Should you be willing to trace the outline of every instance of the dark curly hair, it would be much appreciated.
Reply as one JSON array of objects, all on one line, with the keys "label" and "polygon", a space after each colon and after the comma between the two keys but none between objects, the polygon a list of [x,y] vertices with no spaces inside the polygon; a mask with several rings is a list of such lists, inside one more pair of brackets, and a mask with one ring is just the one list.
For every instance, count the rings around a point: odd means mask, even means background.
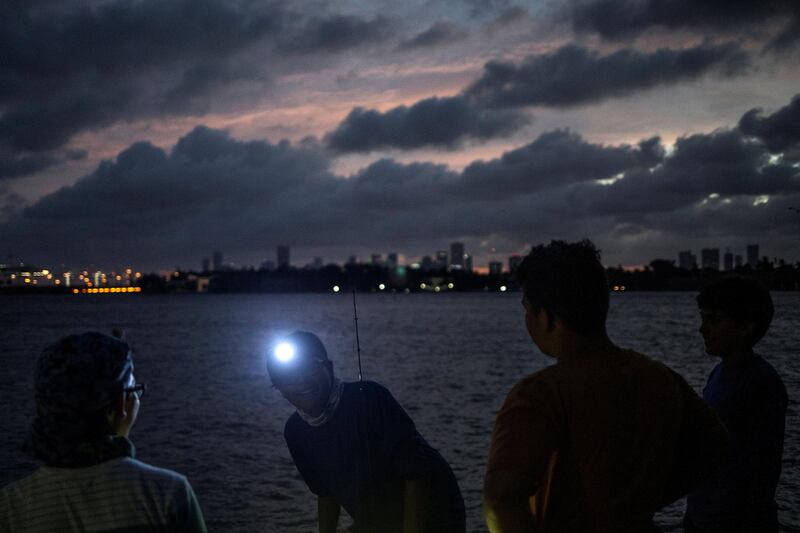
[{"label": "dark curly hair", "polygon": [[590,240],[571,243],[553,240],[549,245],[535,245],[522,262],[516,273],[516,279],[522,288],[528,304],[537,312],[543,309],[551,316],[556,316],[577,333],[591,335],[604,333],[609,304],[608,283],[605,270],[600,261],[600,252]]},{"label": "dark curly hair", "polygon": [[774,313],[773,302],[768,289],[756,279],[742,276],[729,276],[712,281],[703,287],[697,297],[698,308],[705,308],[721,312],[733,319],[738,324],[746,324],[751,323],[756,325],[750,340],[753,346],[765,335],[771,323]]}]

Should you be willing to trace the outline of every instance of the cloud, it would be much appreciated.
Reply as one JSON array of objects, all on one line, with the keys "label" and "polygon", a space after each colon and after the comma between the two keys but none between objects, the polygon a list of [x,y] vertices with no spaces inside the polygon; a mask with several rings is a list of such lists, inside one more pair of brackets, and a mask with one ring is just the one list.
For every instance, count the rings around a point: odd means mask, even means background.
[{"label": "cloud", "polygon": [[745,113],[740,120],[738,127],[746,135],[757,138],[763,141],[772,153],[781,153],[789,150],[796,152],[800,147],[800,107],[800,94],[796,94],[792,99],[790,103],[772,114],[764,116],[762,109],[752,109]]},{"label": "cloud", "polygon": [[494,61],[486,64],[483,75],[464,91],[468,97],[495,107],[507,107],[537,105],[542,106],[565,107],[601,101],[613,97],[620,97],[658,86],[674,84],[715,71],[728,76],[740,73],[746,63],[745,57],[734,44],[717,45],[705,44],[682,50],[661,49],[650,53],[627,48],[605,55],[571,43],[549,54],[529,56],[519,65]]},{"label": "cloud", "polygon": [[783,22],[800,17],[800,9],[794,0],[770,0],[755,2],[743,1],[691,0],[589,0],[576,2],[571,11],[571,17],[575,30],[581,32],[595,32],[608,39],[614,39],[635,36],[655,26],[659,26],[669,29],[685,28],[699,30],[716,30],[722,32],[732,29],[754,28],[769,22]]},{"label": "cloud", "polygon": [[[183,116],[198,116],[244,103],[241,99],[263,97],[263,86],[288,67],[280,53],[324,55],[386,39],[393,31],[387,18],[364,20],[352,16],[330,15],[311,18],[291,10],[291,3],[209,0],[144,0],[133,2],[114,0],[108,2],[4,3],[0,10],[0,49],[4,50],[0,67],[0,153],[13,154],[4,176],[33,173],[59,161],[50,154],[66,145],[76,134],[126,121]],[[251,96],[247,84],[258,84],[262,89]]]},{"label": "cloud", "polygon": [[518,112],[484,109],[461,96],[439,98],[435,97],[422,100],[410,106],[400,106],[384,112],[369,109],[355,108],[348,115],[326,138],[327,145],[335,150],[343,152],[364,152],[386,148],[414,149],[428,146],[453,147],[468,139],[485,139],[510,135],[528,123],[526,116]]},{"label": "cloud", "polygon": [[606,145],[590,142],[574,132],[559,130],[544,133],[524,146],[487,161],[475,161],[460,172],[433,163],[404,163],[382,158],[348,178],[332,173],[330,155],[319,145],[236,140],[225,132],[199,126],[183,137],[170,152],[146,143],[135,143],[70,187],[63,188],[16,212],[6,210],[0,228],[0,248],[28,261],[62,262],[69,265],[118,265],[133,262],[153,268],[196,262],[213,248],[247,257],[261,257],[279,241],[306,250],[338,250],[343,257],[354,249],[384,251],[389,247],[407,254],[427,253],[452,239],[463,239],[476,251],[481,241],[504,242],[516,252],[534,239],[593,237],[604,247],[615,247],[619,238],[652,251],[690,239],[732,243],[744,238],[756,239],[765,247],[786,247],[783,253],[800,255],[800,247],[785,236],[797,219],[788,209],[800,200],[800,169],[773,157],[762,140],[735,129],[692,134],[678,139],[668,154],[656,136],[634,145]]},{"label": "cloud", "polygon": [[394,29],[390,20],[385,17],[376,17],[371,20],[365,20],[359,17],[344,15],[332,15],[323,18],[317,17],[310,19],[300,28],[281,37],[279,46],[282,50],[294,53],[337,52],[356,47],[377,43],[381,43],[393,35]]},{"label": "cloud", "polygon": [[182,99],[196,97],[208,88],[208,83],[198,83],[200,70],[210,70],[215,75],[230,68],[230,56],[244,50],[281,27],[282,11],[257,8],[251,3],[210,0],[161,2],[154,0],[135,2],[108,2],[92,6],[83,4],[43,5],[12,3],[16,7],[5,6],[0,31],[0,46],[5,52],[0,68],[0,145],[15,151],[43,152],[59,148],[80,131],[158,114],[183,114],[189,111]]},{"label": "cloud", "polygon": [[697,134],[677,139],[673,152],[659,165],[650,169],[635,169],[625,172],[621,179],[609,185],[593,183],[572,190],[569,197],[581,211],[597,216],[616,215],[620,220],[635,221],[644,216],[650,217],[693,206],[705,206],[714,201],[748,201],[752,204],[754,198],[759,196],[770,197],[800,193],[800,173],[798,169],[783,163],[769,164],[769,155],[762,143],[745,139],[738,130],[721,130],[708,134]]},{"label": "cloud", "polygon": [[0,181],[10,179],[35,173],[67,161],[73,161],[85,158],[88,153],[84,150],[66,150],[61,153],[53,152],[29,153],[15,153],[9,150],[0,147]]},{"label": "cloud", "polygon": [[664,154],[658,138],[646,140],[637,148],[625,145],[612,147],[589,143],[573,132],[560,130],[545,133],[531,143],[521,148],[507,152],[497,159],[486,162],[481,161],[472,163],[464,169],[462,181],[457,193],[469,197],[492,198],[504,198],[515,195],[535,193],[544,189],[562,186],[577,182],[608,179],[622,172],[637,168],[648,168],[659,163]]},{"label": "cloud", "polygon": [[430,27],[400,44],[400,49],[410,50],[430,48],[448,45],[456,42],[463,41],[468,36],[468,32],[449,22],[443,21],[438,21]]},{"label": "cloud", "polygon": [[518,65],[492,61],[485,65],[483,75],[457,96],[427,98],[409,106],[399,106],[384,112],[357,107],[331,132],[326,135],[326,141],[332,149],[342,152],[365,152],[383,149],[415,149],[425,147],[452,148],[467,140],[482,140],[509,136],[517,132],[530,121],[518,108],[501,111],[497,108],[517,108],[528,106],[570,107],[623,96],[662,85],[672,84],[713,72],[728,76],[739,74],[746,64],[745,57],[734,44],[716,45],[705,44],[683,50],[662,49],[651,53],[642,52],[627,48],[605,55],[571,43],[549,54],[530,56]]}]

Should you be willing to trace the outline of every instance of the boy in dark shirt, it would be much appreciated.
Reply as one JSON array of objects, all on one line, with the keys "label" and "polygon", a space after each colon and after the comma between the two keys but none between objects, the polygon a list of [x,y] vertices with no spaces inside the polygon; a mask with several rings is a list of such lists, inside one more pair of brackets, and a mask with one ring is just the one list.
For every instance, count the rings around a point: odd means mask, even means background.
[{"label": "boy in dark shirt", "polygon": [[354,519],[355,525],[351,531],[375,533],[410,532],[463,533],[465,529],[465,512],[462,497],[452,470],[439,453],[429,445],[417,431],[413,422],[385,387],[371,381],[346,383],[334,377],[332,364],[321,341],[312,333],[297,331],[276,346],[273,355],[267,360],[272,383],[297,410],[286,422],[284,436],[296,466],[311,491],[318,496],[319,532],[335,532],[341,507]]},{"label": "boy in dark shirt", "polygon": [[691,533],[778,532],[777,507],[774,499],[781,468],[787,398],[785,386],[774,368],[760,356],[753,352],[753,347],[767,332],[774,313],[773,304],[768,290],[756,280],[742,277],[731,277],[716,281],[703,288],[697,298],[702,322],[700,329],[708,354],[722,359],[712,371],[703,392],[704,399],[716,412],[729,431],[731,439],[730,457],[719,474],[688,495],[684,530]]}]

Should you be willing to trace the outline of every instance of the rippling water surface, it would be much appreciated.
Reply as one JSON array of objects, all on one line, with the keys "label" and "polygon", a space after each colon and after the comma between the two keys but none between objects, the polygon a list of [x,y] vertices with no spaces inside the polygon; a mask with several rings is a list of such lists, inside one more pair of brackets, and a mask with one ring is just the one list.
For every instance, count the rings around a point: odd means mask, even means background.
[{"label": "rippling water surface", "polygon": [[[315,501],[296,472],[282,438],[283,423],[293,410],[269,385],[264,364],[264,348],[271,338],[300,328],[320,334],[341,378],[357,379],[351,296],[331,295],[191,295],[183,296],[113,295],[70,297],[0,297],[0,364],[3,396],[0,423],[0,486],[24,475],[36,467],[16,450],[33,412],[32,379],[34,360],[45,345],[68,333],[123,328],[134,349],[137,379],[147,382],[148,391],[132,436],[141,460],[185,473],[194,486],[211,531],[315,531]],[[518,294],[359,294],[359,325],[365,378],[384,383],[412,416],[423,436],[449,460],[459,481],[467,507],[469,531],[485,531],[480,508],[480,491],[494,415],[511,386],[521,377],[549,363],[527,338]],[[703,354],[693,293],[614,293],[608,326],[613,340],[671,365],[700,392],[714,361]],[[800,386],[800,293],[776,293],[776,317],[768,336],[757,348],[781,373],[790,395],[783,472],[778,491],[781,523],[786,531],[800,531],[800,435],[798,405]],[[683,507],[678,503],[657,516],[666,531],[676,531]]]}]

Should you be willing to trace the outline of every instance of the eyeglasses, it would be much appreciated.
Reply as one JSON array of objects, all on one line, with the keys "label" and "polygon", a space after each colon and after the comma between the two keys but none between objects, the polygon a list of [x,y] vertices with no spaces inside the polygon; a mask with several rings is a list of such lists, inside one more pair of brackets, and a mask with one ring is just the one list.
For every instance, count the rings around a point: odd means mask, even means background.
[{"label": "eyeglasses", "polygon": [[137,383],[134,385],[129,387],[125,387],[121,390],[126,393],[135,393],[140,400],[144,396],[146,389],[146,383]]}]

